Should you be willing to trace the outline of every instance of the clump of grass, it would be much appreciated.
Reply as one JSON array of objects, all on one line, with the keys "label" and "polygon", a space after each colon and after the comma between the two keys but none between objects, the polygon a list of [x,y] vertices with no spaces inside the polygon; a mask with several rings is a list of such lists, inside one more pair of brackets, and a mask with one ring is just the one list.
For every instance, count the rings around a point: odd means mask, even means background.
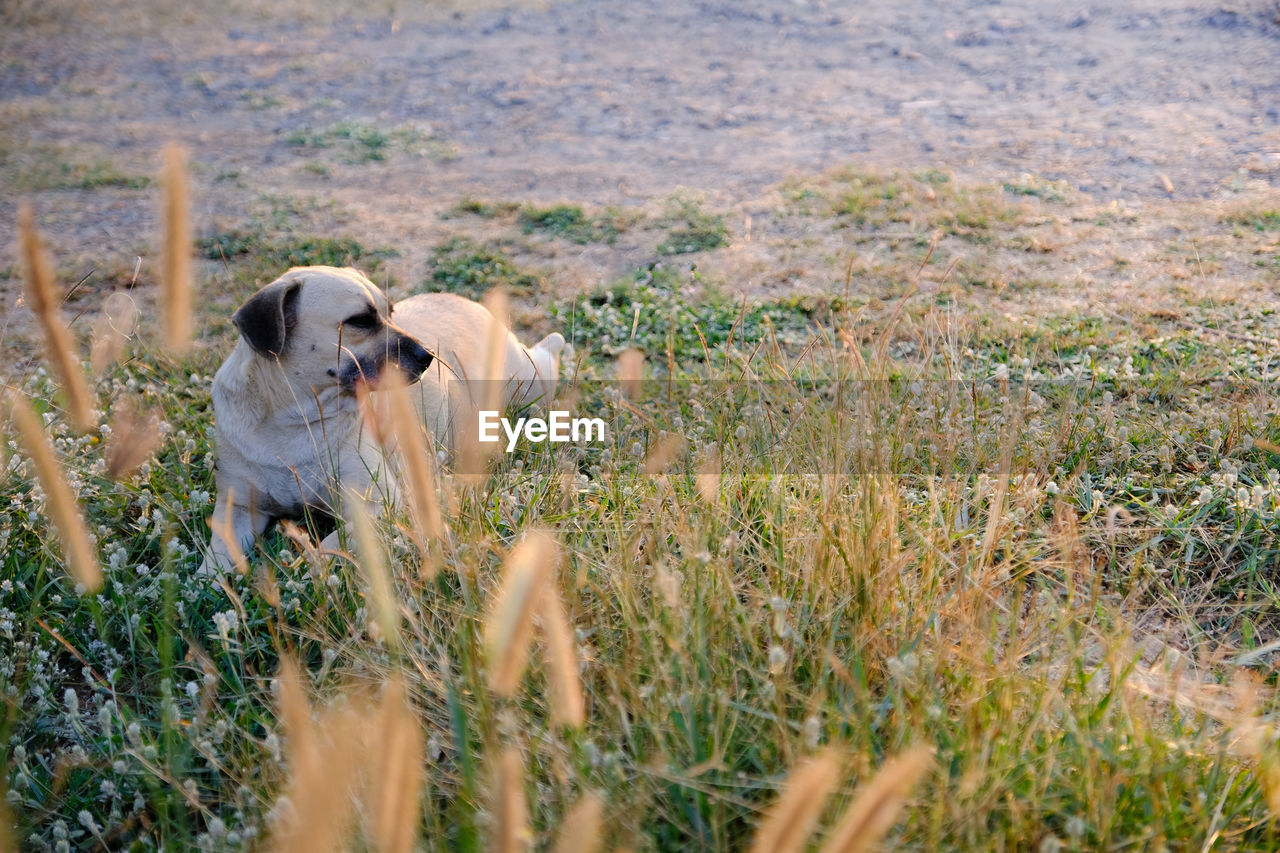
[{"label": "clump of grass", "polygon": [[386,128],[370,122],[345,121],[320,130],[302,129],[295,130],[286,135],[285,142],[292,147],[304,149],[334,149],[343,163],[355,165],[386,161],[393,153],[399,152],[441,160],[448,160],[457,156],[456,150],[431,132],[409,125]]},{"label": "clump of grass", "polygon": [[659,264],[638,271],[629,278],[552,307],[552,313],[575,343],[610,358],[634,346],[654,356],[669,353],[679,362],[704,360],[732,340],[756,341],[766,336],[792,345],[808,339],[812,323],[823,323],[848,307],[841,297],[799,295],[766,302],[751,300],[738,301],[703,283],[695,269],[686,270]]},{"label": "clump of grass", "polygon": [[1050,181],[1031,175],[1023,175],[1020,180],[1004,182],[1001,186],[1005,192],[1015,196],[1033,197],[1052,202],[1063,202],[1067,200],[1069,190],[1065,182],[1057,181]]},{"label": "clump of grass", "polygon": [[464,197],[448,209],[441,213],[441,218],[446,220],[466,216],[474,216],[484,218],[498,218],[515,214],[522,208],[518,202],[497,202],[480,200],[469,197]]},{"label": "clump of grass", "polygon": [[478,300],[483,294],[496,287],[501,287],[508,293],[514,295],[526,295],[540,292],[546,285],[541,274],[521,268],[498,246],[478,243],[466,237],[455,237],[434,248],[428,263],[429,274],[424,284],[429,290],[455,293]]},{"label": "clump of grass", "polygon": [[8,184],[12,189],[25,192],[36,192],[54,190],[94,190],[108,188],[136,190],[150,187],[153,181],[148,175],[132,173],[98,151],[57,144],[50,145],[42,144],[20,146],[0,140],[0,172],[6,176]]},{"label": "clump of grass", "polygon": [[218,233],[199,238],[196,242],[197,251],[206,259],[227,262],[237,276],[255,285],[272,280],[290,267],[311,265],[344,266],[357,266],[367,273],[377,272],[386,260],[399,255],[394,249],[383,247],[368,247],[352,237],[316,237],[306,236],[272,237],[261,229],[249,228]]},{"label": "clump of grass", "polygon": [[[846,167],[815,179],[792,184],[788,189],[791,209],[798,213],[838,218],[845,225],[878,230],[894,226],[908,226],[922,238],[936,230],[978,242],[989,242],[995,226],[1012,224],[1019,214],[994,188],[964,186],[952,180],[950,174],[937,170],[925,170],[907,174],[896,172],[885,173]],[[1032,195],[1051,200],[1062,190],[1059,185],[1027,177],[1020,183],[1008,183],[1002,189],[1014,195]]]},{"label": "clump of grass", "polygon": [[634,222],[634,217],[614,208],[597,215],[587,215],[580,206],[562,204],[543,208],[528,206],[521,208],[518,219],[525,233],[544,233],[579,244],[598,243],[612,244]]},{"label": "clump of grass", "polygon": [[667,212],[657,224],[667,230],[667,237],[657,246],[657,252],[662,255],[676,255],[713,250],[729,245],[729,233],[722,215],[706,212],[698,202],[690,198],[676,197],[669,201]]},{"label": "clump of grass", "polygon": [[1280,211],[1275,209],[1257,208],[1236,210],[1223,217],[1224,223],[1261,232],[1280,229]]}]

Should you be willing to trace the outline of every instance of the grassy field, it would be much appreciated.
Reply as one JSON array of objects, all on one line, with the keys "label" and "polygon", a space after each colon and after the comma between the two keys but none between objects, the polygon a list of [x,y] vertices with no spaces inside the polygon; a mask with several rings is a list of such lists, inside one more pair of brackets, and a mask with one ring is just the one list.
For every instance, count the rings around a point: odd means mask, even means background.
[{"label": "grassy field", "polygon": [[[443,467],[434,486],[447,532],[420,551],[408,516],[384,517],[342,557],[317,554],[325,519],[270,532],[243,572],[215,581],[195,575],[213,501],[210,379],[235,337],[226,318],[239,301],[294,263],[351,263],[387,282],[397,249],[302,230],[295,217],[258,217],[224,233],[195,232],[198,346],[182,357],[161,344],[151,295],[114,269],[66,299],[82,353],[111,336],[105,316],[126,332],[122,357],[96,359],[89,428],[75,428],[57,372],[32,358],[36,327],[9,332],[8,396],[33,405],[84,520],[103,576],[94,592],[72,578],[52,516],[56,499],[9,417],[0,472],[0,746],[12,845],[31,850],[326,849],[364,849],[855,850],[869,843],[914,850],[1275,849],[1280,843],[1280,749],[1276,745],[1280,459],[1275,307],[1208,284],[1219,270],[1243,271],[1240,294],[1273,288],[1280,268],[1280,214],[1251,200],[1140,212],[1091,206],[1044,180],[973,188],[938,172],[882,175],[845,170],[786,185],[753,227],[776,251],[750,260],[767,287],[743,296],[731,279],[749,235],[730,214],[682,196],[641,212],[459,198],[440,223],[464,229],[439,240],[420,281],[390,281],[397,291],[507,289],[522,329],[560,329],[576,346],[561,392],[567,408],[608,421],[607,442],[554,449],[523,444],[474,483]],[[1150,302],[1071,305],[1071,263],[1028,277],[1005,263],[1010,256],[1056,257],[1082,231],[1154,289]],[[586,292],[556,293],[539,258],[638,240],[650,260]],[[157,413],[155,455],[118,477],[125,411]],[[639,387],[618,381],[633,348],[646,354]],[[96,181],[96,166],[48,180]],[[1165,234],[1154,248],[1134,236],[1149,227]],[[806,287],[787,287],[801,256]],[[79,278],[60,266],[63,293]]]}]

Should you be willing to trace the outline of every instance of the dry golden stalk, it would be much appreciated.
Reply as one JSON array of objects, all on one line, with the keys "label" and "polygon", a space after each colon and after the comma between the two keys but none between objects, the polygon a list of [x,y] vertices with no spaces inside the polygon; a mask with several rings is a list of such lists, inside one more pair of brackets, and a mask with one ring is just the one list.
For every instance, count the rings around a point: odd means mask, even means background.
[{"label": "dry golden stalk", "polygon": [[160,442],[160,416],[154,409],[143,411],[137,401],[126,401],[117,410],[111,424],[111,434],[107,443],[106,453],[107,471],[112,478],[118,480],[129,474],[153,454]]},{"label": "dry golden stalk", "polygon": [[617,359],[617,374],[624,394],[630,399],[637,399],[640,394],[644,368],[645,356],[640,350],[632,348],[621,352]]},{"label": "dry golden stalk", "polygon": [[559,829],[553,853],[594,853],[600,848],[603,820],[603,801],[599,795],[590,792],[583,795],[569,811]]},{"label": "dry golden stalk", "polygon": [[18,221],[21,248],[26,268],[26,293],[29,306],[39,322],[45,337],[48,356],[65,392],[67,409],[73,428],[80,433],[88,432],[96,425],[92,408],[92,398],[80,364],[80,359],[67,327],[62,322],[59,297],[56,292],[52,264],[35,228],[32,208],[27,203],[19,208]]},{"label": "dry golden stalk", "polygon": [[515,693],[526,663],[533,624],[533,615],[541,600],[543,591],[557,558],[555,543],[546,533],[534,531],[512,550],[505,563],[503,582],[485,627],[489,686],[499,695],[509,697]]},{"label": "dry golden stalk", "polygon": [[323,580],[324,575],[317,575],[322,564],[320,553],[317,544],[306,531],[295,523],[287,519],[282,519],[278,524],[279,529],[299,548],[308,566],[314,575]]},{"label": "dry golden stalk", "polygon": [[585,705],[575,648],[574,633],[554,583],[545,583],[540,611],[542,631],[545,639],[548,674],[552,689],[551,719],[554,725],[577,727],[583,724],[585,716]]},{"label": "dry golden stalk", "polygon": [[85,523],[52,448],[42,428],[39,417],[27,401],[16,392],[11,392],[10,410],[20,443],[35,465],[37,477],[47,496],[47,504],[55,525],[69,572],[73,578],[89,592],[96,592],[102,585],[101,570]]},{"label": "dry golden stalk", "polygon": [[455,417],[462,428],[456,430],[455,448],[458,462],[454,473],[460,482],[469,486],[480,486],[485,480],[485,473],[499,445],[495,443],[480,442],[474,427],[479,410],[498,411],[502,409],[507,382],[505,358],[508,334],[505,327],[507,316],[507,299],[501,288],[494,288],[485,295],[482,301],[492,316],[485,344],[485,356],[482,375],[457,377],[450,381],[464,381],[468,384],[466,390],[456,396],[463,402]]},{"label": "dry golden stalk", "polygon": [[496,772],[493,801],[491,806],[494,830],[492,849],[501,853],[517,853],[528,849],[530,836],[527,820],[527,808],[523,786],[523,764],[519,751],[509,747],[501,755]]},{"label": "dry golden stalk", "polygon": [[488,291],[483,298],[483,303],[492,316],[487,341],[484,379],[485,383],[484,405],[487,410],[496,411],[502,408],[502,399],[503,385],[506,379],[506,361],[508,300],[501,286]]},{"label": "dry golden stalk", "polygon": [[389,646],[396,647],[399,643],[399,611],[385,553],[375,530],[369,501],[362,495],[349,491],[345,501],[347,519],[353,524],[358,558],[357,565],[366,583],[368,598],[372,607],[374,621],[369,627],[376,626]]},{"label": "dry golden stalk", "polygon": [[408,387],[401,381],[386,382],[380,395],[386,400],[391,433],[401,456],[406,474],[406,483],[411,513],[415,523],[412,530],[422,558],[419,571],[428,579],[434,577],[438,568],[431,558],[429,542],[444,540],[445,534],[433,469],[434,456],[423,426],[410,399]]},{"label": "dry golden stalk", "polygon": [[90,363],[93,374],[98,377],[109,367],[118,362],[123,352],[126,340],[132,335],[137,324],[138,312],[134,300],[126,292],[118,291],[109,295],[104,302],[101,315],[93,323],[90,348]]},{"label": "dry golden stalk", "polygon": [[382,853],[410,853],[414,848],[419,822],[419,796],[423,781],[422,772],[424,761],[422,736],[417,722],[408,704],[403,681],[397,676],[387,683],[374,737],[373,752],[375,763],[371,770],[369,807],[372,813],[371,831],[376,849]]},{"label": "dry golden stalk", "polygon": [[786,788],[778,800],[769,810],[755,835],[752,846],[753,853],[788,853],[805,850],[809,839],[827,797],[839,780],[839,764],[834,754],[826,753],[804,763],[789,774]]},{"label": "dry golden stalk", "polygon": [[352,711],[329,709],[313,718],[298,669],[291,659],[284,657],[278,677],[281,714],[287,739],[287,759],[290,779],[284,791],[290,806],[281,817],[271,848],[280,853],[308,853],[312,851],[345,849],[343,842],[352,822],[352,783],[356,776],[361,731],[370,724]]},{"label": "dry golden stalk", "polygon": [[191,255],[192,242],[187,181],[187,152],[174,142],[164,148],[163,185],[164,190],[162,220],[164,227],[163,254],[163,324],[166,347],[177,353],[185,353],[189,348],[192,334]]},{"label": "dry golden stalk", "polygon": [[234,526],[230,520],[234,509],[234,490],[228,490],[225,514],[220,517],[216,513],[211,513],[207,520],[210,530],[220,536],[227,546],[229,553],[238,572],[242,576],[248,574],[248,564],[237,537],[234,532]]},{"label": "dry golden stalk", "polygon": [[925,746],[918,746],[886,761],[876,775],[860,787],[856,797],[822,848],[822,853],[860,853],[878,842],[893,825],[908,793],[932,763],[933,750]]}]

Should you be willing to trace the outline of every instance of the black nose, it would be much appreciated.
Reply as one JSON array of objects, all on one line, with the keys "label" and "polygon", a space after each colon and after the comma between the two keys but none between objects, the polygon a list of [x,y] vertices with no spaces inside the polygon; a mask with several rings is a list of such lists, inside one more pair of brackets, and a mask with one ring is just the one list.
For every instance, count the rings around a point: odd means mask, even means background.
[{"label": "black nose", "polygon": [[419,342],[411,336],[403,335],[398,342],[396,362],[415,381],[430,365],[435,357]]}]

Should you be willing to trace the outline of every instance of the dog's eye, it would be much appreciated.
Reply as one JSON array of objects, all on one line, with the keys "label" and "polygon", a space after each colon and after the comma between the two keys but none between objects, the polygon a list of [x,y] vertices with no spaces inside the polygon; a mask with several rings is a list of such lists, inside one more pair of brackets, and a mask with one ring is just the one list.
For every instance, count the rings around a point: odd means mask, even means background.
[{"label": "dog's eye", "polygon": [[347,318],[342,325],[360,330],[368,330],[376,328],[379,322],[377,313],[370,311]]}]

